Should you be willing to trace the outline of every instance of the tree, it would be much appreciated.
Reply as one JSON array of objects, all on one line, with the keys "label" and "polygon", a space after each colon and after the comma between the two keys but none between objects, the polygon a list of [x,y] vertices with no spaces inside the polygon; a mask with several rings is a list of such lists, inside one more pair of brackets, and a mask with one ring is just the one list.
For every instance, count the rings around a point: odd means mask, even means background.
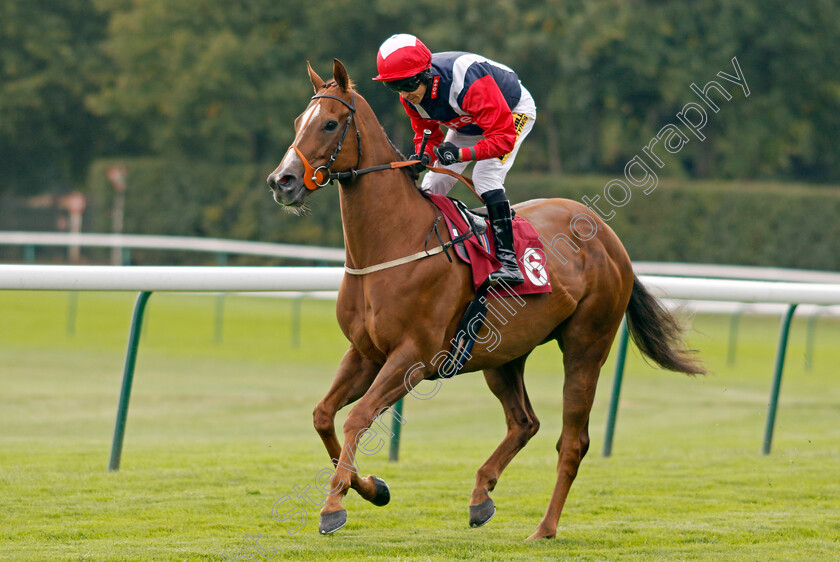
[{"label": "tree", "polygon": [[[224,2],[205,0],[147,0],[113,8],[109,37],[105,48],[117,69],[113,78],[92,101],[92,106],[109,118],[116,136],[124,140],[134,137],[145,139],[146,151],[182,157],[207,158],[216,162],[258,161],[265,157],[266,147],[290,141],[290,125],[292,117],[286,102],[304,97],[307,85],[304,68],[305,27],[297,16],[303,2],[279,2],[267,0],[239,0]],[[293,66],[302,70],[291,73]]]},{"label": "tree", "polygon": [[19,0],[6,0],[0,4],[0,141],[0,193],[7,190],[22,193],[69,186],[82,179],[91,160],[102,150],[104,122],[86,108],[84,99],[95,91],[95,76],[102,71],[103,60],[97,45],[106,32],[106,17],[88,0],[53,0],[48,3]]}]

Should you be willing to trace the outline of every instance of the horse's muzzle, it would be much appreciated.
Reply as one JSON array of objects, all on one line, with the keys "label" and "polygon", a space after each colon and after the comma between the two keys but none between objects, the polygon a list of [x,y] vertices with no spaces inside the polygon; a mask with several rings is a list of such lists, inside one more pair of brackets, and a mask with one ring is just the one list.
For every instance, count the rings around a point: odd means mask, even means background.
[{"label": "horse's muzzle", "polygon": [[303,183],[301,179],[290,173],[285,173],[281,171],[270,174],[267,179],[267,183],[272,193],[274,200],[281,205],[290,206],[297,206],[303,204],[303,196],[306,191],[303,187]]}]

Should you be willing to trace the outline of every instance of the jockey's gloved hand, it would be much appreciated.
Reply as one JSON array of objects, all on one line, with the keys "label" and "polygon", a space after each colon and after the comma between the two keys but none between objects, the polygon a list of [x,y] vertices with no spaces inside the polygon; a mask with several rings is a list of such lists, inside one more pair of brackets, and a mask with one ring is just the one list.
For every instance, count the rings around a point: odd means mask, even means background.
[{"label": "jockey's gloved hand", "polygon": [[420,162],[411,166],[415,171],[419,173],[425,170],[425,168],[430,164],[430,158],[428,154],[425,153],[421,155],[417,154],[411,155],[407,160],[419,160]]},{"label": "jockey's gloved hand", "polygon": [[444,142],[433,149],[440,163],[444,165],[448,165],[462,161],[461,154],[461,149],[448,142]]}]

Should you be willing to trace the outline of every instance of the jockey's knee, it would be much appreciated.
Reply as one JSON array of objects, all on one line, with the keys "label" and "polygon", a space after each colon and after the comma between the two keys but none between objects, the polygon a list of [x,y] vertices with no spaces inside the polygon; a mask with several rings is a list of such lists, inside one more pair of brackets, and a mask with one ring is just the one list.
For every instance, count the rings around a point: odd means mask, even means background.
[{"label": "jockey's knee", "polygon": [[504,181],[504,175],[492,171],[475,169],[472,178],[475,184],[476,192],[483,198],[484,194],[491,191],[499,190],[503,193],[505,192]]},{"label": "jockey's knee", "polygon": [[429,172],[424,177],[421,188],[424,192],[437,195],[447,195],[454,185],[455,179],[443,174],[433,173]]}]

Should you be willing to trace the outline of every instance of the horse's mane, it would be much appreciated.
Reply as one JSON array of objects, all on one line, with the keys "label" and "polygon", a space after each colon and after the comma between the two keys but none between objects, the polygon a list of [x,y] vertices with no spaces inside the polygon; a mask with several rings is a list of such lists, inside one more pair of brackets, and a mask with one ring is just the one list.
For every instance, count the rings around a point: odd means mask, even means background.
[{"label": "horse's mane", "polygon": [[[406,172],[410,179],[414,182],[416,187],[416,182],[420,176],[420,172],[416,171],[413,166],[407,166],[401,169]],[[386,132],[383,126],[383,131],[385,134],[387,140],[399,157],[399,160],[402,161],[408,159],[394,143]]]}]

